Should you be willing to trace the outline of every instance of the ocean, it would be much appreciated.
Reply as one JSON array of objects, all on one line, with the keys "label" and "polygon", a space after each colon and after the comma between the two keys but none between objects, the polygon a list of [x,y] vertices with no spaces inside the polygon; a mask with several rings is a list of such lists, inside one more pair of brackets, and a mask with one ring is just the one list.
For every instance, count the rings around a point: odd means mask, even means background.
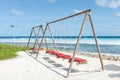
[{"label": "ocean", "polygon": [[[98,36],[98,41],[101,51],[101,53],[106,54],[120,55],[120,36]],[[54,39],[56,43],[58,49],[65,50],[69,50],[73,51],[74,50],[77,39],[77,37],[75,36],[55,36]],[[82,36],[82,38],[81,38],[79,46],[77,50],[80,52],[84,52],[97,53],[97,51],[94,39],[92,36]],[[26,46],[29,38],[29,36],[19,36],[13,37],[7,36],[3,36],[1,37],[0,38],[0,43],[8,44],[12,44]],[[50,36],[46,36],[46,39],[49,46],[49,48],[53,48],[54,46],[52,40]],[[33,46],[34,40],[35,42],[35,37],[32,37],[30,42],[30,46]],[[41,37],[39,37],[39,42],[41,39]],[[45,44],[41,45],[44,47],[45,47]]]}]

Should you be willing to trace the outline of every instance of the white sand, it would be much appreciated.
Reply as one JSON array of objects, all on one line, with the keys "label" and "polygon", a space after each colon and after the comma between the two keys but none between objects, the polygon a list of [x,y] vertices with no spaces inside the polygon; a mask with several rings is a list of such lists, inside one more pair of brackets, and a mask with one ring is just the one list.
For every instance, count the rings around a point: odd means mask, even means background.
[{"label": "white sand", "polygon": [[106,71],[102,71],[101,68],[100,63],[98,58],[94,58],[81,56],[81,57],[86,59],[88,60],[88,64],[84,64],[76,65],[76,63],[74,63],[72,68],[72,72],[68,78],[66,79],[65,77],[67,72],[66,69],[68,69],[69,65],[68,61],[67,60],[59,59],[52,55],[41,53],[43,54],[39,55],[38,60],[36,60],[32,57],[35,57],[35,55],[30,56],[25,52],[19,52],[18,55],[20,55],[16,58],[7,60],[1,60],[0,63],[0,80],[120,80],[120,61],[114,61],[104,60],[105,70]]}]

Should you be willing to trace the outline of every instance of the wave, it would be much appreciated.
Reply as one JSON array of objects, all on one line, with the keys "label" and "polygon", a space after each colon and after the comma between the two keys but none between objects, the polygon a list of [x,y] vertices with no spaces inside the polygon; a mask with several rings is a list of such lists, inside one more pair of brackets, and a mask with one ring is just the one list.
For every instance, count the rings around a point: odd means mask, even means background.
[{"label": "wave", "polygon": [[[101,51],[103,53],[107,53],[116,54],[120,55],[120,38],[98,38],[98,41],[100,45]],[[77,42],[77,39],[73,38],[56,38],[54,39],[58,48],[61,49],[74,50],[76,42]],[[93,38],[82,38],[80,41],[80,43],[83,43],[79,45],[80,49],[78,49],[79,51],[88,52],[94,52],[92,53],[96,52],[95,53],[97,52],[95,46],[95,42]],[[4,43],[11,44],[13,43],[21,45],[25,45],[25,47],[27,43],[29,39],[30,38],[3,38],[1,39],[0,37],[0,43]],[[54,47],[52,40],[53,39],[47,38],[46,37],[47,43],[50,45],[48,46]],[[35,38],[32,38],[31,40],[31,44],[29,45],[33,45],[33,44],[35,40]],[[39,42],[41,39],[42,38],[39,38]],[[45,46],[44,44],[43,46]]]},{"label": "wave", "polygon": [[[99,44],[112,45],[120,45],[120,38],[98,38],[98,42]],[[77,40],[76,38],[56,38],[54,39],[56,43],[69,44],[76,44]],[[30,38],[0,38],[0,42],[17,42],[15,43],[20,42],[28,42],[28,39]],[[80,41],[80,43],[87,44],[95,44],[95,42],[94,38],[82,38]],[[53,43],[52,39],[48,38],[46,38],[47,42],[49,43]],[[35,40],[35,38],[31,38],[31,42],[34,42]],[[41,39],[40,37],[39,42]]]}]

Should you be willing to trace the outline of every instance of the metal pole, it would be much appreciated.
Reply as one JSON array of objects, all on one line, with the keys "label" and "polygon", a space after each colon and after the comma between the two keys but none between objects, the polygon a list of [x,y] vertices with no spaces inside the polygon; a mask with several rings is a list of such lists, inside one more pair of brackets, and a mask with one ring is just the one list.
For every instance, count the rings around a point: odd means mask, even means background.
[{"label": "metal pole", "polygon": [[35,28],[38,28],[42,25],[38,26],[33,27]]},{"label": "metal pole", "polygon": [[39,40],[38,39],[41,27],[41,26],[40,24],[39,29],[37,35],[35,33],[36,36],[36,40],[39,47]]},{"label": "metal pole", "polygon": [[28,48],[31,38],[33,32],[34,26],[31,31],[30,35],[26,48]]},{"label": "metal pole", "polygon": [[[44,38],[47,49],[48,49],[48,44],[46,38]],[[42,33],[44,33],[43,27],[41,27],[42,29]]]},{"label": "metal pole", "polygon": [[67,73],[67,76],[65,77],[68,77],[71,71],[72,66],[74,59],[74,58],[76,54],[77,49],[81,38],[83,30],[84,30],[84,26],[87,18],[87,12],[84,17],[84,18],[80,31],[77,42],[76,43],[76,44],[72,58],[71,63],[70,61],[69,69]]},{"label": "metal pole", "polygon": [[[47,23],[44,31],[43,34],[39,47],[41,47],[43,40],[45,36],[46,31],[48,26],[48,25]],[[36,58],[37,60],[38,55],[37,53]]]},{"label": "metal pole", "polygon": [[51,30],[50,29],[49,25],[48,24],[48,28],[50,32],[52,39],[53,42],[56,50],[57,51],[56,43],[55,42],[53,34]]},{"label": "metal pole", "polygon": [[38,44],[37,42],[39,48],[37,54],[39,54],[40,45],[39,44],[38,38],[40,30],[41,29],[42,30],[43,29],[41,24],[39,27],[39,30],[37,36],[37,40]]},{"label": "metal pole", "polygon": [[[36,35],[35,27],[33,31],[34,31],[34,34],[36,38],[34,44],[32,51],[33,53],[33,49],[34,49],[36,45],[36,41],[39,48],[39,42],[38,38],[40,30],[41,27],[39,26],[40,27],[36,27],[39,28],[37,33]],[[39,52],[38,51],[38,53],[39,53]]]},{"label": "metal pole", "polygon": [[98,44],[96,33],[94,27],[92,20],[92,18],[89,12],[88,14],[90,21],[92,29],[94,36],[94,38],[95,40],[98,53],[101,64],[102,70],[104,70],[104,67],[101,55],[100,52],[101,54],[100,48]]},{"label": "metal pole", "polygon": [[37,39],[36,36],[35,28],[33,31],[34,31],[35,39],[36,37],[33,48],[35,47]]}]

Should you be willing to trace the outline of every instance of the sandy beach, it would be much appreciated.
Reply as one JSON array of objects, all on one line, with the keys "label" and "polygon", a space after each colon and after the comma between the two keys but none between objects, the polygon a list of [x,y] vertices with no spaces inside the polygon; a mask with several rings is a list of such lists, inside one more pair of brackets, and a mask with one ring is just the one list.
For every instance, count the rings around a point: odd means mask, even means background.
[{"label": "sandy beach", "polygon": [[69,64],[68,60],[64,60],[60,58],[56,58],[55,56],[49,54],[45,54],[45,51],[40,52],[40,53],[37,60],[33,57],[35,57],[35,55],[34,53],[31,57],[30,53],[22,51],[20,52],[18,52],[18,57],[13,59],[5,60],[1,60],[0,63],[0,80],[119,80],[120,78],[120,61],[103,60],[105,69],[104,71],[101,70],[101,66],[100,63],[99,58],[94,58],[86,56],[79,56],[82,58],[87,59],[88,63],[86,64],[82,64],[76,65],[75,61],[72,68],[72,70],[69,77],[67,78],[66,79],[66,75],[69,65]]}]

